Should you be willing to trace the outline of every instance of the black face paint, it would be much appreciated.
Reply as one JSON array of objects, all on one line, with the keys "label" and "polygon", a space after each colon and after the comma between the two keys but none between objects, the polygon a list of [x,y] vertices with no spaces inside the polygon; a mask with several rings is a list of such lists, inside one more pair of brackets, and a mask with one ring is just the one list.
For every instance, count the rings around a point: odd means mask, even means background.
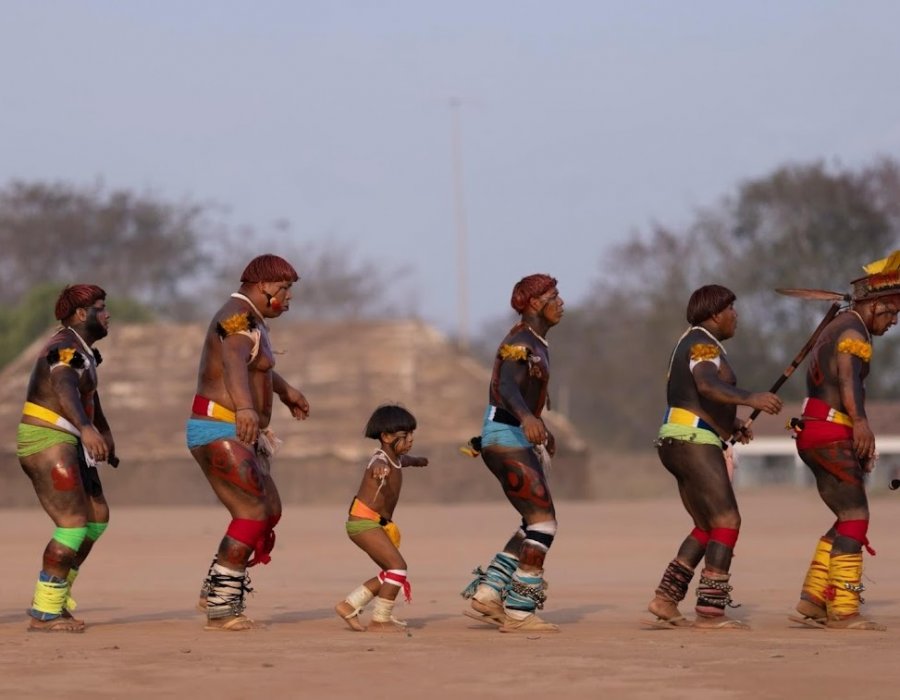
[{"label": "black face paint", "polygon": [[263,293],[267,299],[267,303],[266,306],[271,308],[272,304],[273,295],[272,295],[267,292],[263,291]]},{"label": "black face paint", "polygon": [[85,327],[87,331],[98,339],[105,337],[108,333],[108,330],[98,321],[97,316],[101,310],[97,307],[93,306],[87,308],[87,317],[85,321]]}]

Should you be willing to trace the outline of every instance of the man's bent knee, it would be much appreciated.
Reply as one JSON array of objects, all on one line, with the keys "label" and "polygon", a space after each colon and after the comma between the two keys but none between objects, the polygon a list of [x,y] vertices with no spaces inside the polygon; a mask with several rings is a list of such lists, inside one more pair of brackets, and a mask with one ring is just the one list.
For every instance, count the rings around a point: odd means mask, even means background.
[{"label": "man's bent knee", "polygon": [[557,531],[557,523],[554,519],[525,525],[525,537],[520,552],[520,562],[523,567],[533,569],[541,569],[547,552],[552,545]]},{"label": "man's bent knee", "polygon": [[710,531],[718,529],[722,529],[739,530],[741,526],[741,517],[738,511],[732,511],[716,515],[710,518]]}]

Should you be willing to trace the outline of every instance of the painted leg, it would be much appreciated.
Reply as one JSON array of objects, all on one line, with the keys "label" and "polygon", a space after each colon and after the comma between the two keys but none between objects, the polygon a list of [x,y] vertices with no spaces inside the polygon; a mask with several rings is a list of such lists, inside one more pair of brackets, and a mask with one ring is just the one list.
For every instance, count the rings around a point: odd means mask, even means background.
[{"label": "painted leg", "polygon": [[353,591],[342,601],[335,606],[335,611],[347,624],[351,630],[359,632],[366,631],[366,627],[362,625],[359,619],[360,614],[368,603],[374,598],[374,594],[366,585],[362,585]]},{"label": "painted leg", "polygon": [[208,603],[208,599],[212,586],[212,577],[214,568],[218,561],[218,555],[214,555],[205,578],[200,589],[197,605],[197,609],[201,612],[206,612]]},{"label": "painted leg", "polygon": [[655,592],[655,596],[648,605],[648,610],[657,618],[649,624],[655,626],[668,627],[688,626],[692,624],[678,611],[678,604],[684,599],[695,571],[675,558],[669,563]]},{"label": "painted leg", "polygon": [[831,556],[828,574],[828,587],[826,591],[827,620],[826,625],[829,629],[845,629],[875,631],[886,631],[885,626],[861,616],[859,609],[862,602],[861,594],[865,589],[861,581],[862,569],[862,552],[850,554],[841,554]]},{"label": "painted leg", "polygon": [[245,595],[253,590],[250,586],[250,581],[246,571],[238,571],[229,569],[219,564],[212,566],[211,587],[207,602],[207,616],[208,620],[205,629],[211,631],[242,631],[264,627],[243,614],[245,607]]},{"label": "painted leg", "polygon": [[485,572],[479,567],[473,572],[477,576],[461,594],[465,598],[471,599],[471,610],[463,611],[468,617],[497,626],[503,625],[506,619],[503,608],[503,599],[507,588],[518,566],[518,558],[505,552],[496,553]]},{"label": "painted leg", "polygon": [[83,626],[84,624],[83,620],[75,618],[72,614],[77,607],[77,604],[71,594],[73,585],[79,573],[79,569],[73,566],[69,571],[67,578],[67,594],[65,602],[62,609],[61,615]]},{"label": "painted leg", "polygon": [[750,629],[747,624],[727,616],[724,611],[726,607],[734,607],[730,595],[732,588],[729,582],[730,574],[705,568],[702,572],[697,590],[697,604],[695,608],[696,616],[694,627],[709,629]]},{"label": "painted leg", "polygon": [[796,613],[788,616],[790,620],[807,626],[820,627],[824,626],[827,618],[826,609],[826,591],[828,587],[828,578],[832,547],[832,542],[831,538],[822,537],[818,542],[801,590],[800,599],[795,607]]},{"label": "painted leg", "polygon": [[63,612],[69,588],[68,581],[41,571],[36,586],[31,608],[29,612],[29,623],[28,632],[68,632],[80,633],[84,631],[84,623],[69,616],[64,616]]},{"label": "painted leg", "polygon": [[367,629],[371,632],[384,632],[388,633],[405,632],[407,627],[406,622],[394,618],[392,612],[395,604],[395,600],[386,599],[379,596],[375,600],[372,619]]},{"label": "painted leg", "polygon": [[546,598],[542,571],[531,573],[518,568],[513,575],[504,604],[505,622],[500,628],[501,632],[509,633],[516,632],[559,632],[558,626],[541,619],[535,611],[542,608]]}]

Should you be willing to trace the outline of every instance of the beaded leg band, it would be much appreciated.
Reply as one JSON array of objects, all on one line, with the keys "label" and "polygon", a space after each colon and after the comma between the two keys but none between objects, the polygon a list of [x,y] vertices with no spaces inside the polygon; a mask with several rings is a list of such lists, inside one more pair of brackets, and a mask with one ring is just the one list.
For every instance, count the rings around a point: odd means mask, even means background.
[{"label": "beaded leg band", "polygon": [[518,611],[524,613],[534,612],[535,609],[542,609],[546,600],[546,586],[541,573],[534,575],[528,574],[518,568],[509,584],[505,601],[505,608],[509,611]]},{"label": "beaded leg band", "polygon": [[207,614],[209,619],[217,619],[227,617],[236,617],[242,614],[245,608],[245,594],[254,592],[250,585],[250,579],[246,571],[242,572],[233,571],[216,563],[212,568],[209,579],[209,593],[207,601]]},{"label": "beaded leg band", "polygon": [[694,570],[678,561],[677,559],[673,559],[668,565],[656,590],[656,595],[661,598],[677,603],[684,599],[694,574]]},{"label": "beaded leg band", "polygon": [[467,599],[473,597],[478,591],[479,587],[483,585],[495,591],[498,597],[503,598],[507,587],[518,565],[518,559],[504,552],[500,552],[494,556],[486,571],[479,566],[472,572],[476,577],[461,593],[462,597]]},{"label": "beaded leg band", "polygon": [[701,574],[697,590],[697,600],[696,611],[699,615],[712,616],[722,616],[726,607],[740,607],[733,603],[730,594],[733,588],[729,583],[730,574],[713,572],[705,569]]}]

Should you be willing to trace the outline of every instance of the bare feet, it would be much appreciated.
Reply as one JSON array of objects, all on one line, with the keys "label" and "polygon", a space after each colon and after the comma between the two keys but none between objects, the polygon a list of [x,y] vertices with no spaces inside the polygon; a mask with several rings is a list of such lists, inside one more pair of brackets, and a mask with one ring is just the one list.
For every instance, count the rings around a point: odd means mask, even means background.
[{"label": "bare feet", "polygon": [[204,629],[208,631],[230,631],[234,632],[266,628],[263,624],[257,622],[241,614],[242,615],[224,617],[222,618],[208,619],[207,624]]},{"label": "bare feet", "polygon": [[359,611],[354,608],[351,604],[344,600],[337,604],[334,609],[338,616],[342,618],[353,631],[362,632],[366,631],[366,627],[361,624],[359,617]]},{"label": "bare feet", "polygon": [[865,631],[887,631],[886,626],[858,615],[854,615],[843,619],[827,619],[825,626],[829,629],[862,630]]},{"label": "bare feet", "polygon": [[42,621],[30,616],[29,626],[27,628],[29,632],[51,632],[74,633],[83,633],[85,629],[85,624],[81,621],[71,617],[60,615],[60,616],[46,621]]},{"label": "bare feet", "polygon": [[693,624],[693,627],[703,629],[726,629],[749,630],[751,626],[741,621],[724,615],[714,616],[706,616],[698,614]]},{"label": "bare feet", "polygon": [[65,608],[64,607],[60,615],[64,618],[66,618],[82,626],[82,628],[85,624],[83,620],[75,618],[70,611]]},{"label": "bare feet", "polygon": [[507,617],[504,624],[500,628],[500,632],[508,633],[521,632],[531,633],[532,632],[558,632],[559,628],[557,625],[547,622],[533,613],[520,620]]},{"label": "bare feet", "polygon": [[657,596],[652,599],[648,605],[648,611],[656,617],[656,623],[669,626],[690,626],[692,623],[683,616],[679,611],[676,603],[667,599]]},{"label": "bare feet", "polygon": [[382,632],[386,633],[407,632],[407,626],[406,622],[392,618],[386,622],[371,620],[367,628],[367,630],[371,632]]},{"label": "bare feet", "polygon": [[827,620],[826,609],[811,602],[801,598],[795,608],[796,612],[788,616],[789,620],[807,626],[815,628],[823,628]]},{"label": "bare feet", "polygon": [[503,604],[498,600],[490,600],[486,602],[481,601],[473,597],[470,604],[472,609],[478,615],[469,615],[474,618],[491,624],[500,625],[505,624],[506,618],[503,608]]}]

